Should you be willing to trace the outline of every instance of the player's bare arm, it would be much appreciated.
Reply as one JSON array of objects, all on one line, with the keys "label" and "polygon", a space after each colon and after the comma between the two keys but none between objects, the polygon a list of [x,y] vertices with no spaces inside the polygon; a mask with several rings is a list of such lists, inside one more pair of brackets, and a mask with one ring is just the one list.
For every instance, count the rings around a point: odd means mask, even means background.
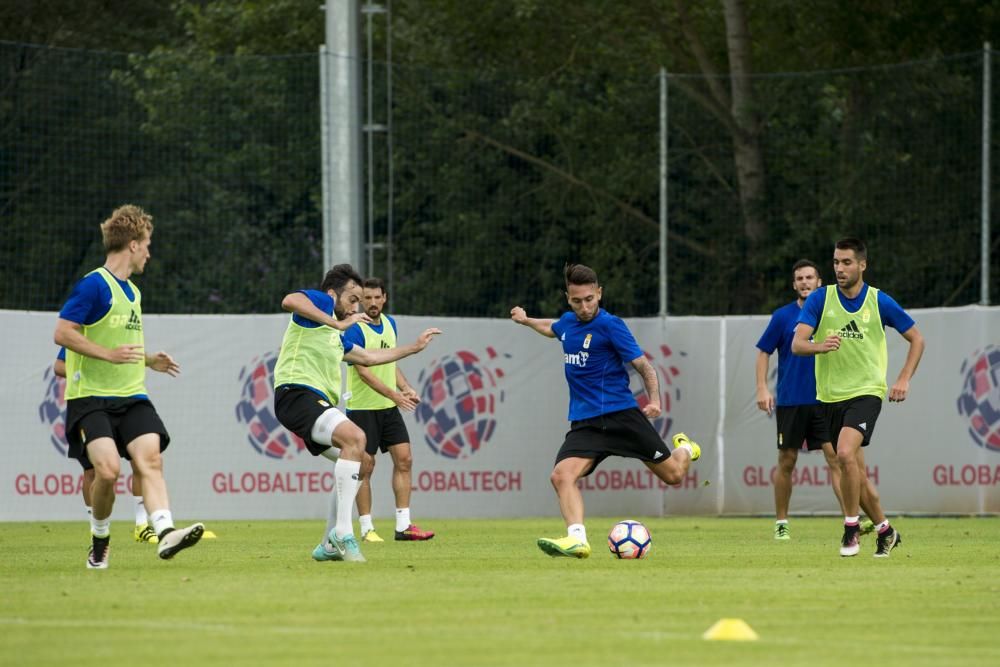
[{"label": "player's bare arm", "polygon": [[59,317],[54,336],[54,342],[58,345],[81,355],[117,364],[139,363],[145,361],[145,354],[142,345],[134,344],[121,345],[114,348],[107,348],[92,341],[85,337],[82,332],[82,325]]},{"label": "player's bare arm", "polygon": [[633,367],[639,374],[642,379],[649,401],[642,409],[643,414],[649,419],[653,419],[660,416],[661,412],[661,407],[657,375],[655,370],[649,360],[644,356],[640,356],[630,362]]},{"label": "player's bare arm", "polygon": [[556,337],[552,329],[552,324],[556,321],[553,319],[545,319],[529,318],[523,308],[519,306],[515,306],[510,312],[511,318],[514,322],[522,325],[527,326],[542,335],[552,338]]},{"label": "player's bare arm", "polygon": [[337,319],[333,316],[322,311],[314,305],[307,295],[301,292],[294,292],[285,296],[281,303],[282,310],[296,314],[319,324],[331,327],[340,331],[345,331],[358,322],[372,323],[370,319],[365,313],[358,312],[353,313],[341,320]]},{"label": "player's bare arm", "polygon": [[400,408],[404,410],[411,411],[415,410],[416,404],[408,395],[403,392],[388,386],[380,380],[366,367],[362,365],[357,365],[355,369],[362,381],[378,393],[392,401]]},{"label": "player's bare arm", "polygon": [[407,379],[398,365],[396,368],[396,377],[397,389],[409,398],[416,405],[420,403],[419,395]]},{"label": "player's bare arm", "polygon": [[767,382],[767,376],[770,356],[758,348],[755,368],[756,386],[756,397],[757,407],[769,415],[773,413],[775,405],[775,400],[769,389]]},{"label": "player's bare arm", "polygon": [[925,339],[915,325],[901,335],[909,343],[909,347],[906,359],[896,381],[889,390],[889,402],[900,402],[905,400],[908,396],[910,381],[915,373],[925,348]]},{"label": "player's bare arm", "polygon": [[373,366],[393,362],[419,352],[426,348],[434,336],[441,334],[441,330],[437,328],[429,328],[420,334],[415,342],[407,345],[389,349],[382,349],[370,350],[356,346],[343,355],[344,360],[360,366]]},{"label": "player's bare arm", "polygon": [[814,342],[810,340],[816,328],[800,322],[796,327],[791,346],[792,353],[801,356],[812,356],[829,352],[839,349],[841,340],[839,336],[835,334],[830,335],[820,342]]}]

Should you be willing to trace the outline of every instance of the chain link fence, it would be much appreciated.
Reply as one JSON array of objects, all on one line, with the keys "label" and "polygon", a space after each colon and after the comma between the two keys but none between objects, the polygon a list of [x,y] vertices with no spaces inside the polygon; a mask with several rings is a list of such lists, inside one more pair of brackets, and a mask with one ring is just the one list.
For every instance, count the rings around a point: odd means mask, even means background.
[{"label": "chain link fence", "polygon": [[[287,291],[317,284],[323,275],[318,64],[316,53],[271,57],[156,51],[144,56],[0,43],[0,309],[57,310],[78,278],[103,260],[98,226],[117,205],[139,203],[154,216],[152,260],[139,281],[149,313],[273,313]],[[961,305],[979,302],[983,57],[977,53],[923,62],[841,71],[757,76],[752,80],[754,124],[748,136],[735,131],[722,108],[709,102],[712,83],[728,89],[729,81],[668,74],[668,312],[678,315],[763,313],[792,298],[790,266],[802,256],[828,267],[835,238],[855,234],[870,244],[869,281],[893,294],[905,308]],[[376,118],[392,129],[372,135],[371,214],[372,274],[392,277],[392,313],[503,317],[515,303],[543,316],[563,310],[561,268],[567,260],[592,264],[605,284],[605,306],[623,316],[655,315],[659,310],[660,82],[656,72],[588,74],[568,71],[530,79],[509,71],[431,70],[396,65],[391,68],[391,108],[382,90],[372,101]],[[757,146],[764,194],[750,208],[742,204],[733,154],[737,139]],[[1000,267],[991,238],[992,295],[1000,294]],[[376,81],[389,80],[386,63],[371,63]]]}]

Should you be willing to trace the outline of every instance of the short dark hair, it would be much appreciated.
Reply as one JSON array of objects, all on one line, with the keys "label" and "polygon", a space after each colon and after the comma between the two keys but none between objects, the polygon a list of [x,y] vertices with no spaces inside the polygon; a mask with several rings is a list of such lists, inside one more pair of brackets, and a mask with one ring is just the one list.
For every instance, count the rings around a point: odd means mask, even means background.
[{"label": "short dark hair", "polygon": [[841,250],[853,250],[857,259],[867,261],[867,249],[863,241],[852,237],[848,237],[838,240],[835,245],[835,248]]},{"label": "short dark hair", "polygon": [[370,277],[365,279],[362,285],[363,288],[370,289],[380,289],[383,294],[387,294],[385,283],[381,278],[375,277]]},{"label": "short dark hair", "polygon": [[324,278],[320,287],[321,291],[327,291],[332,290],[339,294],[343,288],[348,282],[353,281],[360,286],[363,280],[359,273],[349,264],[338,264],[328,271]]},{"label": "short dark hair", "polygon": [[571,264],[567,263],[564,268],[565,281],[567,289],[571,285],[583,285],[598,284],[598,278],[596,272],[591,268],[581,264]]},{"label": "short dark hair", "polygon": [[793,272],[793,278],[798,269],[809,267],[813,268],[816,272],[817,276],[821,276],[819,267],[813,262],[807,259],[800,259],[794,264],[792,268]]}]

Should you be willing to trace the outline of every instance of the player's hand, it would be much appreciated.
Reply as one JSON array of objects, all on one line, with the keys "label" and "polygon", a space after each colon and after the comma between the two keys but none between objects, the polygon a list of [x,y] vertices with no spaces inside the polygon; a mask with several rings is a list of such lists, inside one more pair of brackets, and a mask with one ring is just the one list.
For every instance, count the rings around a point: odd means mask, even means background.
[{"label": "player's hand", "polygon": [[341,331],[345,331],[356,323],[361,322],[371,324],[372,322],[371,318],[364,312],[354,312],[343,319],[337,321],[332,327]]},{"label": "player's hand", "polygon": [[769,416],[773,413],[775,405],[775,400],[773,396],[767,388],[762,388],[757,390],[757,406],[761,411],[765,411]]},{"label": "player's hand", "polygon": [[516,323],[521,324],[525,324],[528,318],[526,312],[523,308],[519,306],[515,306],[510,312],[511,319]]},{"label": "player's hand", "polygon": [[418,404],[421,402],[419,396],[415,389],[411,387],[407,387],[400,392],[409,398],[414,404]]},{"label": "player's hand", "polygon": [[137,344],[127,344],[118,346],[110,351],[109,358],[106,360],[114,364],[125,364],[143,362],[145,361],[144,346]]},{"label": "player's hand", "polygon": [[417,351],[424,350],[430,342],[434,336],[443,333],[439,328],[428,328],[422,332],[415,343],[417,347]]},{"label": "player's hand", "polygon": [[661,415],[661,407],[659,403],[654,403],[650,402],[643,406],[642,411],[645,416],[649,419],[655,419]]},{"label": "player's hand", "polygon": [[180,370],[179,364],[166,352],[160,351],[148,358],[146,364],[150,368],[156,371],[166,373],[174,378],[179,374]]},{"label": "player's hand", "polygon": [[820,347],[820,353],[825,353],[838,350],[841,344],[841,338],[836,334],[831,334],[825,338],[822,342],[819,343]]},{"label": "player's hand", "polygon": [[393,394],[393,400],[399,408],[408,412],[414,411],[420,400],[414,400],[413,396],[412,396],[406,392],[400,392],[398,391]]},{"label": "player's hand", "polygon": [[905,380],[897,380],[890,390],[889,393],[889,402],[902,402],[907,398],[909,390],[909,381]]}]

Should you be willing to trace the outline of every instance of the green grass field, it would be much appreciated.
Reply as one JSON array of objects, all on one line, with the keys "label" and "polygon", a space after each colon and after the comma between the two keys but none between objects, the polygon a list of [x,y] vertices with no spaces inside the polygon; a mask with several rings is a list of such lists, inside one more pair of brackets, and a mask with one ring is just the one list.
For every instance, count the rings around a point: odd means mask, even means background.
[{"label": "green grass field", "polygon": [[[128,523],[114,524],[110,570],[86,570],[87,529],[85,523],[5,523],[0,531],[0,664],[7,665],[355,665],[605,665],[835,665],[872,663],[894,665],[1000,665],[1000,519],[896,519],[904,540],[889,559],[873,559],[874,538],[865,538],[860,557],[838,557],[839,520],[793,518],[793,541],[773,542],[770,519],[645,518],[653,536],[653,550],[645,561],[615,561],[602,543],[612,519],[587,519],[594,555],[588,560],[553,559],[536,550],[535,537],[560,533],[560,520],[440,520],[423,522],[439,534],[432,542],[363,545],[369,563],[314,563],[309,556],[322,528],[319,522],[208,522],[219,539],[207,540],[169,562],[157,560],[152,546],[132,542]],[[744,619],[761,637],[756,641],[705,641],[701,633],[723,617]],[[376,523],[383,535],[391,535],[389,520]]]}]

